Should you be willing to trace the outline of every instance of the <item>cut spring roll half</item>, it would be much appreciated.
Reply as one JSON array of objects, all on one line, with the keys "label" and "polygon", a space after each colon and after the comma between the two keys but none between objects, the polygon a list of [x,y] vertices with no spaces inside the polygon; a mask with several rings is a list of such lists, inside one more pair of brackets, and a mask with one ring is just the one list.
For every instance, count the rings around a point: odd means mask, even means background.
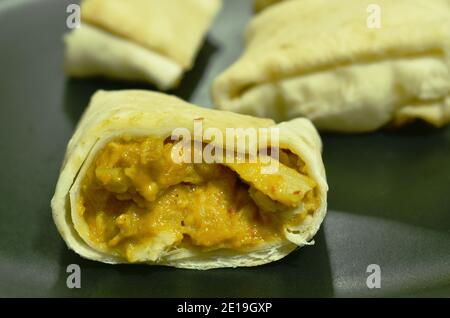
[{"label": "cut spring roll half", "polygon": [[66,59],[65,66],[68,74],[76,77],[103,76],[118,79],[148,82],[155,85],[160,89],[167,90],[176,87],[180,81],[184,72],[188,70],[193,66],[194,60],[212,21],[219,10],[221,5],[221,0],[115,0],[84,0],[81,4],[81,26],[70,33],[65,37],[66,49]]},{"label": "cut spring roll half", "polygon": [[[68,246],[83,257],[107,263],[145,263],[197,269],[259,265],[281,259],[296,248],[310,243],[326,214],[327,183],[321,156],[321,140],[312,124],[304,118],[276,125],[270,120],[197,107],[170,96],[146,91],[123,91],[109,92],[99,91],[93,98],[69,144],[52,203],[53,217],[58,229]],[[173,155],[185,152],[180,145],[185,139],[173,139],[174,133],[181,128],[194,134],[194,122],[202,122],[204,131],[214,127],[225,135],[228,128],[257,129],[260,136],[264,128],[278,128],[279,135],[277,148],[272,138],[268,143],[257,142],[257,159],[272,156],[270,160],[253,160],[229,161],[226,156],[222,161],[195,160],[180,162]],[[207,147],[226,150],[227,140],[204,135],[191,144],[204,152]],[[233,150],[233,154],[249,155],[250,147]],[[274,164],[276,168],[268,173],[265,169]],[[273,157],[274,150],[279,151],[279,156]],[[188,156],[195,157],[195,151]]]},{"label": "cut spring roll half", "polygon": [[262,117],[269,117],[281,121],[302,116],[310,118],[318,129],[345,132],[363,132],[376,130],[387,125],[400,126],[418,119],[439,127],[450,122],[450,0],[381,0],[374,3],[368,0],[297,0],[283,2],[269,7],[254,18],[247,30],[245,51],[239,60],[215,80],[213,91],[214,100],[218,108]]}]

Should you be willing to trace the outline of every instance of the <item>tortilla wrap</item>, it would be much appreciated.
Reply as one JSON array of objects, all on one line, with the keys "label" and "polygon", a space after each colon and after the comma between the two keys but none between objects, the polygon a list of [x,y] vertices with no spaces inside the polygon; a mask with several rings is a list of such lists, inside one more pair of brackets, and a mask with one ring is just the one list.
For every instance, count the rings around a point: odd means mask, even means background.
[{"label": "tortilla wrap", "polygon": [[[54,196],[51,203],[55,224],[69,248],[85,258],[110,264],[127,263],[144,263],[196,269],[261,265],[280,259],[299,247],[310,244],[326,214],[328,188],[321,153],[321,140],[313,125],[306,119],[298,119],[276,125],[272,120],[197,107],[172,96],[146,91],[131,90],[127,91],[99,91],[94,95],[73,136],[69,142]],[[259,206],[256,213],[262,214],[262,209],[269,220],[278,221],[276,238],[236,248],[226,243],[233,240],[233,235],[215,245],[203,244],[201,239],[195,240],[195,230],[180,242],[174,243],[173,236],[154,234],[141,245],[133,245],[134,251],[127,250],[127,254],[119,253],[113,249],[100,247],[93,238],[86,214],[87,206],[79,203],[99,199],[89,190],[102,191],[112,184],[102,184],[101,189],[86,187],[89,171],[97,167],[93,175],[103,180],[98,164],[100,156],[122,142],[126,144],[150,136],[167,141],[175,129],[182,127],[192,132],[194,120],[201,120],[204,130],[214,127],[225,133],[227,128],[279,128],[279,149],[283,154],[288,153],[295,163],[288,168],[280,156],[279,175],[268,176],[257,174],[250,164],[216,164],[227,174],[231,174],[239,180],[234,189],[240,189],[240,196],[247,197],[247,190],[256,201],[248,203],[253,207]],[[200,208],[206,211],[212,204],[202,205],[201,201],[216,197],[219,202],[224,194],[233,206],[237,200],[235,191],[231,193],[216,192],[212,195],[186,196],[187,203],[184,208],[187,214],[182,222],[188,223],[189,214],[196,214]],[[219,219],[218,209],[208,210],[210,218],[197,220],[201,232],[203,222],[210,222],[210,231],[221,235],[226,232],[234,233],[232,227],[217,231],[213,218]],[[197,187],[183,179],[183,183],[172,185],[159,193],[159,201],[178,187]],[[225,141],[220,139],[210,140],[204,137],[202,143],[212,143],[223,148]],[[123,220],[121,212],[115,215],[113,221]],[[215,182],[226,179],[226,175],[210,182],[209,186]],[[293,195],[300,195],[293,204],[289,205]],[[147,215],[155,212],[155,201],[151,205],[154,210],[146,211]],[[301,189],[283,194],[284,189]],[[138,192],[139,200],[147,196],[142,192]],[[237,210],[229,213],[235,216],[240,215]],[[270,184],[270,180],[278,180],[276,184]],[[300,180],[288,184],[288,180]],[[119,139],[126,135],[127,141]],[[304,187],[309,189],[299,194]],[[114,199],[117,205],[124,204]],[[229,222],[226,215],[223,223]],[[167,210],[174,214],[179,211]],[[245,219],[251,223],[254,219]],[[79,200],[84,195],[84,201]]]}]

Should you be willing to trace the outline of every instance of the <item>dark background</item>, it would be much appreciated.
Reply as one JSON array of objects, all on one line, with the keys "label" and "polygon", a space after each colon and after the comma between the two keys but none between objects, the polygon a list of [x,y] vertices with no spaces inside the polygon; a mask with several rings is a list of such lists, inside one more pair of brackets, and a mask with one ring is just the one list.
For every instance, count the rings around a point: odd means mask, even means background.
[{"label": "dark background", "polygon": [[[416,296],[450,296],[450,128],[435,130],[419,125],[397,132],[382,132],[360,135],[324,135],[324,158],[330,186],[328,216],[316,239],[316,246],[302,248],[280,261],[257,268],[225,269],[202,272],[152,266],[132,265],[113,266],[84,260],[66,248],[52,221],[50,205],[66,145],[91,95],[98,89],[142,88],[155,89],[146,85],[93,80],[75,80],[66,78],[62,70],[63,58],[62,35],[68,31],[65,25],[67,0],[0,0],[0,219],[0,296],[118,296],[199,297],[218,296],[271,297]],[[251,15],[250,0],[224,0],[224,7],[200,53],[194,70],[187,74],[180,88],[172,93],[199,105],[210,107],[210,85],[214,78],[238,57],[243,47],[242,32]],[[82,289],[72,291],[66,287],[66,267],[72,263],[80,264],[82,273]],[[382,273],[382,289],[371,290],[366,287],[367,267],[371,263],[380,264]]]}]

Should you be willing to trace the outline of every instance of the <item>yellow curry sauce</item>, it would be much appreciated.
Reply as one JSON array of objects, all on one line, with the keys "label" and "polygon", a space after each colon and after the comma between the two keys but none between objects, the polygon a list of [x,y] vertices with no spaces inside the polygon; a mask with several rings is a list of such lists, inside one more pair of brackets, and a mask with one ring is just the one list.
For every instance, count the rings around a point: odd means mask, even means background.
[{"label": "yellow curry sauce", "polygon": [[[185,243],[199,248],[212,249],[226,248],[237,250],[244,250],[261,243],[279,239],[281,228],[276,213],[265,212],[255,202],[248,185],[241,181],[236,172],[221,164],[191,163],[176,164],[172,161],[171,154],[173,143],[150,137],[134,138],[122,137],[109,143],[98,153],[82,181],[79,202],[79,212],[88,225],[90,240],[103,249],[124,257],[131,262],[136,260],[133,254],[135,247],[151,240],[162,233],[170,233],[170,247],[176,247]],[[311,196],[312,191],[301,196]]]}]

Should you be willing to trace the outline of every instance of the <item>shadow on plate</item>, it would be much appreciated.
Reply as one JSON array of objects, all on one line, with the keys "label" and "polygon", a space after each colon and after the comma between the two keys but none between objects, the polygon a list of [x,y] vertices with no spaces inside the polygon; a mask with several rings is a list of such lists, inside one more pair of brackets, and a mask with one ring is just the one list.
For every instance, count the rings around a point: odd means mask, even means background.
[{"label": "shadow on plate", "polygon": [[413,137],[416,136],[428,136],[439,135],[443,133],[446,129],[446,127],[437,128],[434,126],[422,120],[418,120],[399,128],[388,128],[383,132],[387,135],[408,137],[409,136]]},{"label": "shadow on plate", "polygon": [[[134,82],[127,82],[115,81],[102,78],[89,78],[83,79],[67,78],[64,96],[64,110],[70,120],[75,126],[86,108],[93,94],[98,90],[111,90],[138,89],[158,91],[156,87],[150,84]],[[179,87],[166,93],[177,96],[188,102],[192,95],[197,88],[200,81],[208,67],[210,59],[218,51],[218,46],[208,39],[207,39],[199,52],[193,69],[184,74],[184,75]]]},{"label": "shadow on plate", "polygon": [[401,127],[385,127],[375,131],[371,132],[345,133],[328,131],[320,132],[321,137],[326,138],[346,138],[350,137],[357,138],[362,138],[370,136],[383,135],[389,137],[389,136],[398,137],[405,137],[428,136],[439,135],[446,132],[446,126],[438,128],[424,121],[420,120],[417,120]]},{"label": "shadow on plate", "polygon": [[[58,283],[53,287],[53,294],[58,295],[109,297],[316,297],[333,297],[333,288],[331,271],[324,231],[320,230],[316,237],[316,246],[299,249],[280,261],[257,267],[250,268],[220,269],[204,271],[185,270],[159,266],[135,265],[110,265],[86,260],[64,247],[61,251],[59,262],[60,270]],[[66,269],[69,264],[78,264],[81,268],[81,280],[82,288],[77,290],[69,290],[66,286],[67,274]]]}]

